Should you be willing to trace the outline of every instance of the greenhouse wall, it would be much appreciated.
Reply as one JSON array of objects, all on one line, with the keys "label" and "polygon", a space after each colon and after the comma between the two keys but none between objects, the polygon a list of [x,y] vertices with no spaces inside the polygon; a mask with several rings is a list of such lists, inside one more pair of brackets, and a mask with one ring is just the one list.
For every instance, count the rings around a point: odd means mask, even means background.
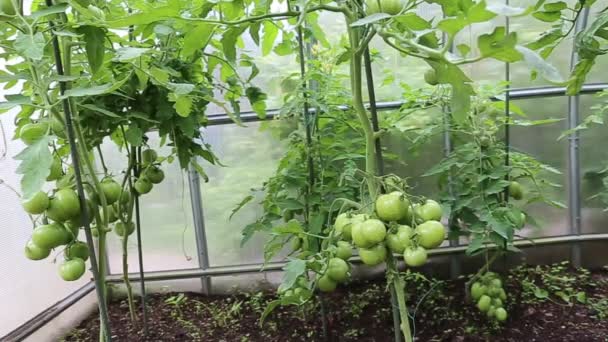
[{"label": "greenhouse wall", "polygon": [[[258,235],[241,248],[242,226],[261,216],[262,208],[252,204],[231,217],[231,211],[243,198],[259,188],[266,179],[273,174],[285,148],[284,142],[272,128],[274,110],[269,111],[268,120],[259,120],[253,112],[242,113],[244,126],[235,125],[219,108],[214,108],[204,135],[222,164],[204,166],[210,180],[205,182],[192,170],[182,171],[175,162],[165,171],[167,179],[141,201],[143,270],[150,279],[147,286],[151,292],[184,291],[200,291],[210,293],[228,293],[275,287],[280,282],[283,254],[278,255],[265,272],[259,272],[264,257],[262,251],[268,236]],[[608,151],[603,144],[608,133],[608,127],[603,126],[582,132],[578,135],[557,140],[561,132],[576,125],[571,119],[583,119],[606,100],[593,95],[608,85],[589,83],[578,98],[579,106],[570,106],[574,99],[564,95],[566,89],[551,86],[540,78],[530,80],[528,68],[520,64],[508,66],[496,61],[489,61],[466,70],[473,80],[492,82],[509,79],[512,87],[510,102],[522,109],[533,120],[562,119],[550,125],[511,128],[510,149],[525,152],[560,171],[561,175],[551,175],[548,181],[563,185],[550,195],[557,200],[569,204],[569,209],[559,209],[545,205],[534,205],[530,211],[538,220],[540,227],[527,226],[523,232],[524,237],[543,240],[549,245],[526,250],[526,261],[544,263],[566,259],[574,255],[573,262],[590,267],[599,267],[607,254],[600,240],[608,233],[608,217],[602,204],[594,195],[607,165]],[[20,178],[14,156],[25,147],[19,140],[13,140],[15,113],[2,114],[0,124],[0,224],[5,235],[0,242],[0,283],[11,285],[0,288],[0,300],[4,308],[0,313],[0,336],[7,335],[81,290],[83,294],[79,301],[67,311],[50,318],[51,322],[30,336],[30,341],[42,341],[58,331],[69,328],[79,316],[94,310],[93,288],[89,277],[68,284],[56,276],[57,266],[55,257],[36,263],[22,257],[23,249],[31,234],[32,223],[21,207],[18,192]],[[446,147],[446,137],[439,137],[427,144],[426,149],[415,156],[408,155],[405,138],[390,133],[381,140],[386,152],[398,156],[398,161],[385,159],[386,172],[415,179],[414,192],[430,196],[438,192],[437,178],[420,176],[443,157]],[[377,94],[380,120],[386,111],[400,109],[403,88],[395,82],[384,82],[384,78],[413,79],[412,87],[421,86],[425,65],[415,60],[402,61],[396,52],[387,49],[372,63],[377,84]],[[269,91],[269,106],[279,108],[283,95],[278,84],[282,77],[299,69],[295,59],[274,55],[264,58],[257,55],[261,75],[255,82]],[[122,271],[122,252],[119,238],[113,235],[108,244],[109,280],[119,284]],[[572,66],[572,47],[564,44],[549,59],[564,75]],[[127,165],[110,141],[103,145],[106,166],[116,174]],[[532,39],[545,30],[546,26],[513,18],[508,25]],[[462,264],[465,258],[439,251],[429,272],[449,273],[449,263],[455,258]],[[129,273],[138,281],[139,263],[136,239],[131,239],[128,246]],[[334,14],[323,14],[321,22],[340,33],[344,25]],[[444,251],[462,254],[466,240],[459,244],[444,243]],[[438,12],[434,6],[421,9],[421,17],[432,17]],[[605,82],[600,71],[590,75],[589,82]],[[577,241],[579,234],[597,234],[598,242],[592,239]],[[476,29],[487,31],[488,27],[472,26],[468,34],[474,35]],[[264,193],[258,190],[253,192],[257,204],[263,197]],[[516,264],[522,260],[519,255],[503,262]],[[602,59],[597,69],[606,70],[608,59]],[[386,49],[380,42],[372,41],[372,48]],[[158,135],[154,133],[149,135],[154,145],[158,145]],[[463,267],[462,273],[474,269],[475,262]],[[245,48],[255,49],[252,41],[244,41]],[[361,277],[372,275],[375,271],[360,273]],[[468,42],[466,33],[457,38]],[[576,250],[586,251],[578,259]],[[511,2],[525,4],[525,0]]]}]

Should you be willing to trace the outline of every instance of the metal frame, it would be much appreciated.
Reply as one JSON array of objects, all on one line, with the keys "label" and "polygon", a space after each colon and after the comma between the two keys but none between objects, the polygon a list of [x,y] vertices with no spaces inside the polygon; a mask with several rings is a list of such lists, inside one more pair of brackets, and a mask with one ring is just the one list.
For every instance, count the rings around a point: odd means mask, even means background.
[{"label": "metal frame", "polygon": [[[200,178],[198,172],[190,165],[188,172],[188,177],[194,228],[200,269],[205,270],[210,268],[208,250],[208,246],[205,228],[204,219],[202,200],[202,194],[200,184]],[[210,294],[212,290],[212,282],[210,277],[202,276],[201,279],[202,292],[205,294]]]},{"label": "metal frame", "polygon": [[[568,175],[569,189],[568,195],[570,222],[570,234],[580,236],[581,232],[581,200],[580,171],[580,162],[579,143],[580,139],[579,132],[576,131],[568,136],[568,165],[569,171]],[[568,97],[568,129],[574,129],[579,123],[580,94]],[[580,267],[581,263],[581,252],[579,243],[574,243],[571,254],[571,260],[575,267]],[[583,11],[581,20],[576,22],[575,35],[582,31],[586,27],[589,14],[589,7]],[[580,59],[576,51],[575,46],[573,46],[571,60],[571,69],[573,69]]]}]

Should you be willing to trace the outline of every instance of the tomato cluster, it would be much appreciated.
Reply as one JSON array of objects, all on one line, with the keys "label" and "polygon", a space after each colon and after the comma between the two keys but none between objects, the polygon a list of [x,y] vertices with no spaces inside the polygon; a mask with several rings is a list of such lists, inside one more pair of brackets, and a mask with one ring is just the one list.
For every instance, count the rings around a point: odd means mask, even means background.
[{"label": "tomato cluster", "polygon": [[489,319],[494,319],[500,322],[507,320],[507,312],[504,307],[507,297],[505,290],[503,288],[501,279],[496,273],[488,272],[480,277],[480,279],[472,284],[470,290],[472,300],[476,303],[477,308],[482,312],[486,314]]},{"label": "tomato cluster", "polygon": [[442,208],[436,201],[427,200],[423,203],[412,203],[403,192],[397,191],[381,195],[375,200],[375,212],[373,216],[366,214],[349,212],[338,215],[334,223],[335,231],[341,239],[336,246],[336,258],[331,259],[328,269],[335,272],[328,272],[319,279],[319,287],[324,291],[332,291],[338,282],[345,280],[349,265],[344,261],[352,256],[352,249],[351,242],[357,247],[359,256],[364,264],[371,266],[378,265],[385,261],[389,252],[402,254],[406,264],[412,267],[422,266],[427,260],[427,249],[437,248],[444,240],[446,232],[445,227],[439,221],[442,216]]},{"label": "tomato cluster", "polygon": [[[64,261],[59,268],[60,276],[67,281],[78,280],[85,272],[85,262],[89,257],[88,244],[78,240],[79,229],[84,225],[83,214],[78,195],[74,189],[74,175],[69,172],[64,173],[62,160],[55,155],[47,181],[55,181],[56,188],[52,191],[50,197],[46,192],[40,191],[29,198],[22,200],[22,206],[26,212],[32,215],[43,215],[45,224],[37,226],[34,230],[30,239],[27,243],[24,251],[27,258],[33,260],[41,260],[47,258],[53,249],[64,246]],[[115,223],[114,228],[115,233],[121,237],[132,234],[136,228],[133,222],[117,221],[131,202],[130,192],[123,189],[121,185],[111,177],[108,176],[101,180],[99,187],[105,198],[108,223]],[[143,173],[135,183],[134,187],[138,193],[146,193],[150,191],[153,184],[159,184],[164,178],[164,172],[154,164],[158,157],[154,150],[149,149],[143,152]],[[92,232],[93,236],[99,236],[99,227],[103,227],[104,209],[99,207],[101,202],[97,192],[91,187],[87,187],[89,197],[86,201],[89,220],[92,225]],[[27,144],[35,140],[50,127],[57,132],[60,128],[52,128],[52,124],[46,123],[27,124],[21,131],[21,139]],[[141,183],[147,183],[143,188]],[[109,231],[109,227],[104,230]]]}]

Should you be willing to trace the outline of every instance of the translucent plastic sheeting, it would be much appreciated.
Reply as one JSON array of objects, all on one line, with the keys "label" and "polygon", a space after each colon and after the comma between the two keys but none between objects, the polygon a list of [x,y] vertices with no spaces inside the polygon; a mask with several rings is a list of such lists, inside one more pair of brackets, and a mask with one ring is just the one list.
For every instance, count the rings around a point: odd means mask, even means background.
[{"label": "translucent plastic sheeting", "polygon": [[0,312],[0,337],[5,335],[52,305],[61,300],[88,282],[90,277],[90,272],[76,282],[66,282],[61,279],[58,272],[59,264],[63,260],[61,248],[55,249],[48,258],[40,261],[31,261],[24,256],[24,246],[31,236],[33,225],[29,218],[20,205],[20,198],[11,188],[19,191],[20,175],[15,173],[19,162],[12,158],[26,147],[20,140],[12,140],[15,128],[14,123],[15,113],[5,113],[0,116],[0,204],[0,227],[2,231],[2,239],[0,239],[0,285],[0,301],[2,305]]},{"label": "translucent plastic sheeting", "polygon": [[[264,195],[262,191],[251,192],[250,189],[259,189],[264,181],[276,171],[277,163],[284,151],[283,143],[273,134],[279,134],[280,130],[275,123],[249,123],[247,128],[233,125],[210,126],[205,132],[207,139],[222,162],[227,167],[215,166],[206,168],[209,178],[209,183],[201,183],[203,210],[209,257],[211,266],[257,263],[263,261],[263,245],[268,236],[259,233],[241,249],[242,229],[248,224],[253,222],[264,213],[259,203]],[[231,212],[244,198],[252,193],[256,198],[229,219]]]},{"label": "translucent plastic sheeting", "polygon": [[[608,201],[608,188],[605,179],[608,175],[606,169],[608,166],[608,149],[605,148],[605,142],[608,135],[608,128],[604,125],[591,124],[586,130],[580,131],[581,194],[581,229],[582,233],[608,233],[608,212],[604,211],[608,207],[608,203],[601,200],[600,196],[604,196]],[[606,106],[608,98],[588,95],[581,97],[579,110],[581,121],[590,115],[599,113],[600,109],[591,107],[598,106]]]},{"label": "translucent plastic sheeting", "polygon": [[[558,188],[552,188],[545,194],[550,198],[567,205],[568,199],[568,160],[567,139],[557,140],[561,133],[565,130],[568,111],[567,97],[557,97],[555,98],[538,98],[526,100],[513,101],[513,104],[521,108],[529,120],[556,119],[562,119],[562,121],[553,124],[523,127],[519,126],[512,126],[510,141],[512,151],[517,151],[529,154],[546,164],[562,172],[561,176],[546,171],[538,177],[562,186]],[[531,237],[538,237],[564,235],[569,234],[570,228],[568,210],[539,203],[528,206],[526,210],[531,214],[541,227],[534,227],[528,224],[522,234]],[[525,187],[533,186],[526,180],[521,180]]]},{"label": "translucent plastic sheeting", "polygon": [[[176,159],[172,164],[163,163],[165,178],[163,182],[154,186],[151,192],[140,197],[142,240],[144,259],[144,268],[146,272],[154,271],[199,268],[198,253],[193,222],[187,171],[182,171]],[[102,148],[106,164],[116,181],[122,182],[124,169],[127,163],[127,157],[124,151],[119,152],[117,146],[107,139]],[[122,273],[122,240],[112,231],[108,239],[108,252],[110,269],[111,273]],[[135,232],[128,238],[128,256],[129,272],[138,272],[137,241]],[[159,156],[164,157],[169,156],[171,147],[159,148],[159,139],[157,133],[150,133],[148,144],[158,152]]]},{"label": "translucent plastic sheeting", "polygon": [[[550,30],[555,23],[549,23],[541,21],[531,16],[510,18],[510,32],[517,32],[520,45],[524,45],[537,39],[544,33]],[[564,80],[568,79],[573,48],[574,28],[569,36],[562,41],[552,52],[547,61],[557,68]],[[552,84],[539,76],[535,79],[531,79],[529,66],[524,62],[518,62],[511,65],[510,68],[512,87],[517,88],[527,87],[548,86]],[[508,5],[518,7],[526,7],[530,6],[531,1],[527,0],[510,0]],[[566,3],[572,8],[578,1],[576,0],[567,0]]]}]

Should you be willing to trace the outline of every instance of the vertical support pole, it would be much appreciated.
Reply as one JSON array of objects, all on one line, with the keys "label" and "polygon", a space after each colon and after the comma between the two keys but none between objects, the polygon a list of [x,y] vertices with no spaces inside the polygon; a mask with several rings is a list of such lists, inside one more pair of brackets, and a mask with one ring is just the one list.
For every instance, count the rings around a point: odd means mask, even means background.
[{"label": "vertical support pole", "polygon": [[[364,64],[369,100],[369,106],[371,117],[373,132],[379,132],[379,122],[377,112],[376,98],[375,93],[372,69],[371,64],[371,57],[368,49],[366,48],[364,55]],[[397,302],[396,294],[394,286],[390,285],[391,299],[391,303],[393,319],[394,335],[394,342],[401,342],[402,340],[400,315]],[[377,168],[380,175],[384,175],[384,164],[382,155],[382,151],[380,139],[376,139],[375,142],[376,158]]]},{"label": "vertical support pole", "polygon": [[[192,165],[190,165],[188,171],[189,191],[190,191],[193,219],[198,255],[199,264],[201,269],[204,270],[210,268],[208,250],[208,246],[205,228],[202,202],[202,198],[199,175]],[[211,294],[212,290],[211,278],[208,276],[203,276],[201,279],[202,292],[207,295]]]},{"label": "vertical support pole", "polygon": [[[570,227],[570,235],[581,235],[581,214],[580,191],[580,169],[579,146],[580,139],[579,133],[575,131],[568,137],[568,156],[569,196],[568,201],[569,205]],[[567,121],[568,129],[574,129],[579,123],[579,107],[580,97],[578,95],[568,97],[568,119]],[[579,242],[575,242],[572,246],[571,255],[571,262],[576,267],[580,267],[581,263],[581,247]],[[575,24],[575,35],[586,27],[590,9],[586,8],[581,15],[581,17]],[[571,69],[575,67],[579,58],[574,45],[573,47],[571,61]]]},{"label": "vertical support pole", "polygon": [[[71,156],[73,165],[79,200],[80,208],[82,208],[82,218],[88,247],[91,252],[89,259],[94,280],[100,314],[101,325],[100,329],[104,329],[104,336],[107,342],[111,342],[112,337],[111,332],[105,291],[104,290],[105,286],[100,277],[97,257],[95,253],[95,246],[91,230],[89,217],[91,213],[89,213],[84,190],[80,162],[80,158],[77,147],[70,102],[69,98],[64,98],[62,102]],[[52,44],[57,74],[61,76],[64,75],[64,69],[58,37],[52,34]],[[59,81],[60,95],[64,95],[67,89],[67,85],[65,81]],[[53,21],[49,21],[50,31],[53,32],[55,26]],[[45,1],[47,7],[53,7],[52,0]],[[89,158],[85,154],[83,158]]]},{"label": "vertical support pole", "polygon": [[[450,108],[447,106],[443,106],[442,111],[444,122],[443,142],[444,152],[444,157],[448,157],[453,150],[451,132],[450,134],[451,124]],[[456,279],[461,273],[461,264],[458,255],[452,255],[450,258],[450,279]],[[450,171],[448,178],[448,191],[450,195],[453,195],[453,179]],[[459,239],[458,237],[449,239],[449,247],[455,247],[459,246]],[[449,231],[452,231],[453,223],[453,216],[450,212],[450,216],[448,219],[448,227]],[[448,38],[448,34],[443,33],[443,41],[447,42]],[[453,44],[448,47],[449,52],[453,53],[454,49]]]},{"label": "vertical support pole", "polygon": [[[306,72],[306,63],[305,44],[303,35],[302,26],[297,26],[297,35],[299,59],[302,85],[304,91],[303,115],[305,128],[307,151],[308,184],[305,208],[305,220],[307,225],[309,224],[309,220],[312,209],[308,201],[308,197],[313,193],[314,189],[315,177],[314,162],[312,154],[313,143],[312,140],[312,130],[316,120],[311,114],[307,97],[306,90],[308,87],[305,80]],[[323,336],[325,341],[329,341],[329,333],[327,315],[327,310],[323,294],[319,292],[318,296],[321,312]],[[315,238],[318,248],[320,249],[321,241]]]},{"label": "vertical support pole", "polygon": [[[141,222],[139,194],[135,193],[134,203],[135,205],[136,231],[137,245],[138,259],[140,283],[142,319],[143,332],[143,336],[147,336],[148,331],[147,318],[146,294],[143,259],[143,250],[141,228]],[[139,177],[141,171],[139,166],[142,159],[141,154],[141,146],[136,148],[132,148],[131,152],[136,161],[132,171],[135,179]]]},{"label": "vertical support pole", "polygon": [[[506,83],[505,100],[505,112],[504,112],[506,120],[505,129],[505,137],[504,141],[505,145],[505,165],[508,167],[510,163],[511,136],[510,123],[510,100],[511,102],[510,93],[511,86],[510,83],[511,79],[510,74],[510,63],[506,62],[505,65],[505,79]],[[509,197],[509,187],[507,187],[504,192],[504,200],[508,205]],[[510,20],[507,15],[505,21],[507,35],[510,31]],[[507,259],[507,255],[505,253],[502,258],[503,266],[506,270]],[[511,175],[507,174],[506,179],[508,181],[510,180],[510,176]],[[506,6],[510,5],[509,0],[506,0]],[[505,241],[505,248],[507,247]]]}]

